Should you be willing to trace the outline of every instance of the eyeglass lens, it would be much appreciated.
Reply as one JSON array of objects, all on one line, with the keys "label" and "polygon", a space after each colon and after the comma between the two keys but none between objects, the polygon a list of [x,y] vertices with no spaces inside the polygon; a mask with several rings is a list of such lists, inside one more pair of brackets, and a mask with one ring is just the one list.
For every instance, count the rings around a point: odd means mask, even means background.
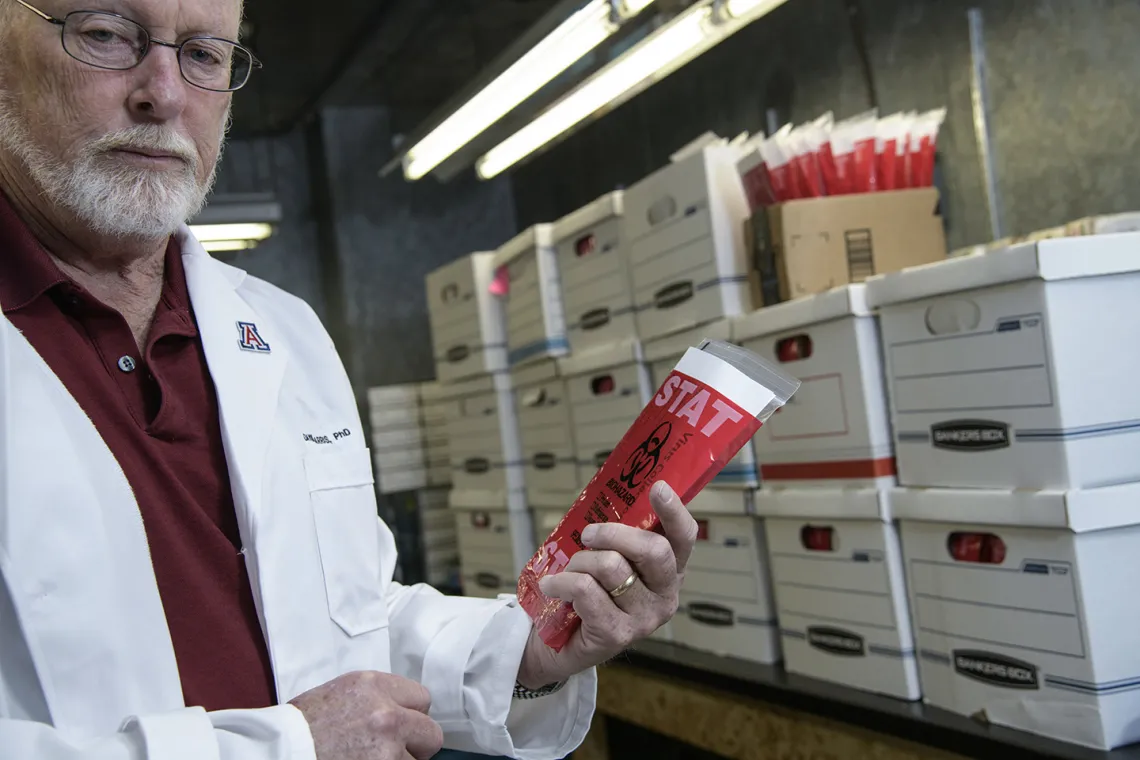
[{"label": "eyeglass lens", "polygon": [[[64,48],[71,56],[83,62],[100,68],[122,70],[136,66],[146,51],[150,39],[146,30],[135,22],[111,14],[80,11],[66,16],[63,32]],[[240,88],[248,80],[252,66],[252,61],[247,51],[231,42],[215,38],[194,38],[186,41],[179,51],[179,62],[182,73],[188,82],[205,89],[223,91]]]}]

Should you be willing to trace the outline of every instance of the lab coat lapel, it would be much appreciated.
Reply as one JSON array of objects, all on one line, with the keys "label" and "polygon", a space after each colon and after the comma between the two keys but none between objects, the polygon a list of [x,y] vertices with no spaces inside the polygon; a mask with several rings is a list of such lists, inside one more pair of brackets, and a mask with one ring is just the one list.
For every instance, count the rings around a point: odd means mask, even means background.
[{"label": "lab coat lapel", "polygon": [[280,389],[286,366],[285,347],[269,318],[256,312],[236,291],[245,273],[214,261],[184,227],[180,235],[187,283],[207,361],[218,396],[223,437],[243,542],[249,549],[251,537],[246,531],[256,524],[262,500],[267,454],[273,431]]},{"label": "lab coat lapel", "polygon": [[8,586],[54,725],[78,737],[114,733],[125,715],[173,710],[184,706],[178,670],[152,566],[142,519],[126,478],[89,418],[38,354],[8,320],[0,316],[0,572]]}]

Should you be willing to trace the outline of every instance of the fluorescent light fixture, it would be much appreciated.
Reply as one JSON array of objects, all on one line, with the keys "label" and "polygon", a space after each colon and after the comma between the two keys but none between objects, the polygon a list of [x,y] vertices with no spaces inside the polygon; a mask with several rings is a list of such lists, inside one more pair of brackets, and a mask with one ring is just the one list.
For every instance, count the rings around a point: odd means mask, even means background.
[{"label": "fluorescent light fixture", "polygon": [[217,224],[191,225],[190,230],[201,243],[225,241],[259,241],[268,238],[273,232],[273,225],[266,223],[240,223],[236,224]]},{"label": "fluorescent light fixture", "polygon": [[216,241],[202,241],[203,249],[209,252],[226,252],[248,250],[256,247],[258,241],[252,240],[220,240]]},{"label": "fluorescent light fixture", "polygon": [[[452,114],[409,150],[403,160],[405,177],[410,180],[420,179],[568,68],[588,54],[620,28],[612,17],[610,0],[591,0]],[[621,20],[632,18],[656,0],[623,0],[620,13]]]},{"label": "fluorescent light fixture", "polygon": [[619,105],[676,70],[744,27],[788,0],[727,0],[728,14],[716,14],[713,0],[704,0],[690,8],[592,76],[517,132],[492,149],[476,162],[476,171],[481,179],[489,179],[504,171],[604,108]]}]

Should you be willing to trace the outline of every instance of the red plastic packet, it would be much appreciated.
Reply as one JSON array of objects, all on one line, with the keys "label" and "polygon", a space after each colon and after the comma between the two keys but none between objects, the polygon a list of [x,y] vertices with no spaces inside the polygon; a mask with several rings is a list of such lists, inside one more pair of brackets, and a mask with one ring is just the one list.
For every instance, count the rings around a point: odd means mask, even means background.
[{"label": "red plastic packet", "polygon": [[803,197],[823,197],[828,194],[825,183],[820,158],[821,147],[828,142],[832,121],[832,115],[830,112],[814,121],[803,125],[793,130],[789,136],[789,141],[794,154],[794,162]]},{"label": "red plastic packet", "polygon": [[847,194],[873,191],[875,187],[875,136],[877,120],[877,112],[872,110],[834,124],[831,137],[831,147],[835,162],[836,190],[835,194]]},{"label": "red plastic packet", "polygon": [[575,553],[584,548],[579,534],[590,523],[617,522],[651,530],[659,525],[649,502],[649,490],[658,479],[668,482],[687,505],[717,474],[771,414],[787,402],[800,384],[749,352],[727,343],[707,341],[687,352],[559,524],[524,569],[518,584],[519,603],[530,615],[543,642],[557,651],[565,645],[581,622],[571,604],[544,596],[538,584],[542,577],[563,571]]},{"label": "red plastic packet", "polygon": [[933,185],[934,166],[938,133],[946,115],[946,108],[940,108],[921,114],[916,117],[907,154],[909,187],[929,187]]},{"label": "red plastic packet", "polygon": [[750,152],[737,162],[737,166],[751,211],[754,212],[775,204],[776,199],[770,182],[768,168],[760,151],[757,143]]},{"label": "red plastic packet", "polygon": [[791,124],[785,126],[759,145],[759,149],[767,168],[770,184],[776,202],[783,202],[799,198],[798,185],[795,180],[791,156],[786,149],[786,138],[791,130]]},{"label": "red plastic packet", "polygon": [[893,190],[907,187],[906,166],[906,157],[909,132],[915,116],[909,113],[898,113],[878,120],[876,145],[877,159],[877,181],[879,190]]}]

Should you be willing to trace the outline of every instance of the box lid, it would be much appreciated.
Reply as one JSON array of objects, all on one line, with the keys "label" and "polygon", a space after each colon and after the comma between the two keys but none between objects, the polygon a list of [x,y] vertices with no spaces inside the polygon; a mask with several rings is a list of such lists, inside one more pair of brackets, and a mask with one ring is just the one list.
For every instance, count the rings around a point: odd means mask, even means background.
[{"label": "box lid", "polygon": [[495,269],[506,265],[520,256],[541,247],[549,247],[554,243],[550,224],[538,224],[529,228],[505,243],[496,250],[493,265]]},{"label": "box lid", "polygon": [[556,359],[545,359],[534,363],[516,367],[511,370],[512,385],[516,388],[547,382],[560,377],[559,365]]},{"label": "box lid", "polygon": [[418,403],[418,384],[404,384],[400,385],[381,386],[369,388],[367,392],[367,397],[369,405],[374,407],[389,406]]},{"label": "box lid", "polygon": [[[485,374],[450,383],[439,383],[438,400],[451,400],[481,394],[493,393],[496,389],[496,375]],[[509,386],[509,376],[504,372],[498,374],[506,378]]]},{"label": "box lid", "polygon": [[429,403],[444,400],[444,396],[443,387],[441,383],[433,381],[423,382],[419,384],[419,396],[422,402]]},{"label": "box lid", "polygon": [[756,515],[771,517],[797,519],[861,520],[888,521],[892,520],[891,501],[891,490],[861,488],[853,489],[799,488],[775,489],[763,488],[756,493]]},{"label": "box lid", "polygon": [[577,376],[627,364],[645,362],[644,351],[639,341],[633,339],[604,345],[557,360],[563,376]]},{"label": "box lid", "polygon": [[1079,533],[1140,524],[1140,482],[1093,489],[1062,491],[943,489],[896,488],[892,490],[891,502],[895,519],[937,522],[1053,528]]},{"label": "box lid", "polygon": [[646,361],[653,362],[680,357],[690,348],[699,346],[704,339],[712,340],[731,341],[731,322],[727,319],[722,319],[700,326],[668,335],[645,343],[644,350]]},{"label": "box lid", "polygon": [[773,334],[849,316],[867,316],[872,313],[866,302],[866,286],[862,284],[853,284],[833,289],[819,294],[800,298],[771,306],[732,319],[732,340],[736,342]]},{"label": "box lid", "polygon": [[591,226],[610,218],[623,216],[624,210],[624,195],[622,191],[615,191],[599,198],[587,205],[567,215],[551,225],[551,232],[553,240],[557,242],[569,237]]},{"label": "box lid", "polygon": [[1031,279],[1050,281],[1117,274],[1140,270],[1140,233],[1121,233],[1104,235],[1050,239],[1016,245],[1009,248],[980,254],[963,256],[873,277],[867,280],[867,302],[872,308],[951,293]]},{"label": "box lid", "polygon": [[751,492],[732,489],[705,488],[694,497],[687,506],[691,514],[709,514],[738,515],[751,514],[753,509],[753,496]]},{"label": "box lid", "polygon": [[509,507],[506,493],[502,491],[461,490],[454,489],[449,492],[448,499],[448,505],[451,509],[460,510],[474,510],[507,511]]}]

